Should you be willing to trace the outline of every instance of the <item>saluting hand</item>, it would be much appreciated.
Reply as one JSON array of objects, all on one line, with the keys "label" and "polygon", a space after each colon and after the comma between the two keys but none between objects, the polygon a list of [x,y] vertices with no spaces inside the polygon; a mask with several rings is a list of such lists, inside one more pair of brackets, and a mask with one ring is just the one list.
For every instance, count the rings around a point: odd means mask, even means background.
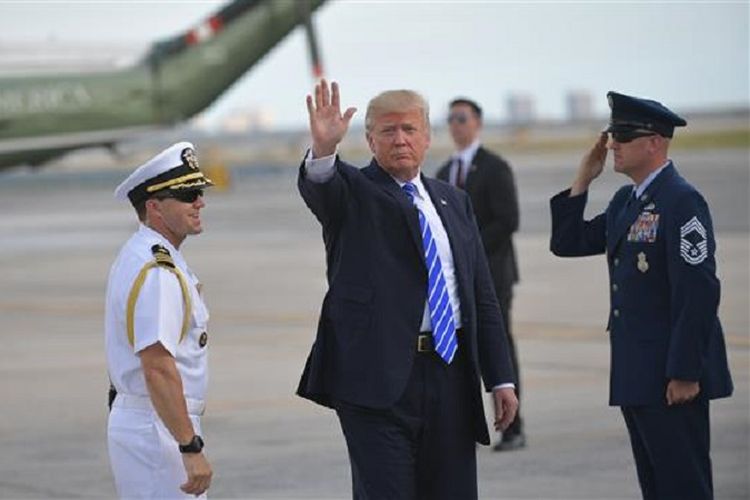
[{"label": "saluting hand", "polygon": [[338,143],[342,140],[347,130],[351,119],[356,111],[354,107],[348,108],[343,115],[341,114],[339,88],[336,82],[332,83],[330,92],[327,81],[323,79],[315,86],[314,105],[312,96],[308,95],[306,101],[309,117],[310,129],[313,142],[312,151],[314,159],[334,154]]},{"label": "saluting hand", "polygon": [[515,418],[519,403],[514,389],[510,387],[493,389],[493,397],[495,417],[494,426],[495,430],[499,432],[508,428]]},{"label": "saluting hand", "polygon": [[570,196],[575,196],[582,193],[587,190],[591,182],[602,173],[608,151],[606,145],[607,145],[608,135],[606,132],[602,132],[597,141],[581,161],[576,178],[571,188]]}]

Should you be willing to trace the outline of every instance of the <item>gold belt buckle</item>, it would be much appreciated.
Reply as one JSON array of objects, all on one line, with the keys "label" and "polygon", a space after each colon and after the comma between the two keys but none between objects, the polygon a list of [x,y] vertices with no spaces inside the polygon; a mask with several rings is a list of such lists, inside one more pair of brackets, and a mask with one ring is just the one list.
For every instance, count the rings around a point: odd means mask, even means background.
[{"label": "gold belt buckle", "polygon": [[419,352],[429,352],[433,350],[432,344],[432,340],[429,334],[418,335],[417,350]]}]

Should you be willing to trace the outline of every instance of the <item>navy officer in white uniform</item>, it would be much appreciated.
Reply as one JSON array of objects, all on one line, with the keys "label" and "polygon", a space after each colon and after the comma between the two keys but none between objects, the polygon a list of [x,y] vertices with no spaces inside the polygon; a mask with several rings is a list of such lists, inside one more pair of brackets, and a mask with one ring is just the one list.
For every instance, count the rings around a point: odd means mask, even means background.
[{"label": "navy officer in white uniform", "polygon": [[200,211],[205,206],[202,189],[213,184],[199,169],[193,145],[182,141],[168,148],[135,170],[114,192],[117,199],[130,201],[138,215],[139,227],[121,249],[110,271],[106,295],[105,338],[108,368],[114,397],[108,423],[108,449],[117,492],[121,498],[173,498],[203,496],[211,483],[212,469],[203,451],[200,418],[204,411],[207,382],[207,330],[208,312],[202,298],[199,280],[188,266],[179,249],[186,236],[202,233]]},{"label": "navy officer in white uniform", "polygon": [[[730,396],[733,388],[728,366],[724,337],[717,313],[721,288],[716,274],[715,241],[710,211],[702,194],[679,174],[673,161],[668,158],[668,149],[675,127],[686,126],[686,121],[656,101],[610,92],[611,124],[582,161],[572,186],[551,199],[552,225],[551,248],[556,255],[568,257],[606,254],[610,280],[610,308],[608,329],[611,343],[610,405],[620,406],[628,431],[644,500],[713,499],[710,445],[709,400]],[[605,212],[588,221],[583,219],[590,183],[602,173],[608,147],[614,153],[614,169],[634,181],[616,191]]]}]

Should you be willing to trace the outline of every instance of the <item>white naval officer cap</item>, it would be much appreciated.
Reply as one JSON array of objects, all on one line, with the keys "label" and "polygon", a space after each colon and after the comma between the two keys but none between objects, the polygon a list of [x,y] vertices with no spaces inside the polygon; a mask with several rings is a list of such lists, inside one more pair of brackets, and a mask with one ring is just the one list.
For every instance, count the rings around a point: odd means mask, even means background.
[{"label": "white naval officer cap", "polygon": [[194,146],[189,142],[179,142],[167,148],[140,166],[117,187],[114,194],[116,199],[123,200],[129,199],[134,206],[159,192],[173,190],[197,190],[214,184],[200,171]]}]

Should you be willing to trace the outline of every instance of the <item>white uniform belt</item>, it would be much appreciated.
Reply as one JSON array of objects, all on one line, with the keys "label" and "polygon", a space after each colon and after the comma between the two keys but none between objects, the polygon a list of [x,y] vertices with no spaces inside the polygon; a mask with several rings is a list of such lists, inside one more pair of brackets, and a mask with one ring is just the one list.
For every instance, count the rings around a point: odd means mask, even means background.
[{"label": "white uniform belt", "polygon": [[[153,405],[149,396],[145,396],[122,394],[118,393],[113,403],[113,407],[116,407],[126,409],[153,409]],[[188,413],[191,415],[200,416],[204,414],[205,408],[205,401],[189,398],[185,398]]]}]

